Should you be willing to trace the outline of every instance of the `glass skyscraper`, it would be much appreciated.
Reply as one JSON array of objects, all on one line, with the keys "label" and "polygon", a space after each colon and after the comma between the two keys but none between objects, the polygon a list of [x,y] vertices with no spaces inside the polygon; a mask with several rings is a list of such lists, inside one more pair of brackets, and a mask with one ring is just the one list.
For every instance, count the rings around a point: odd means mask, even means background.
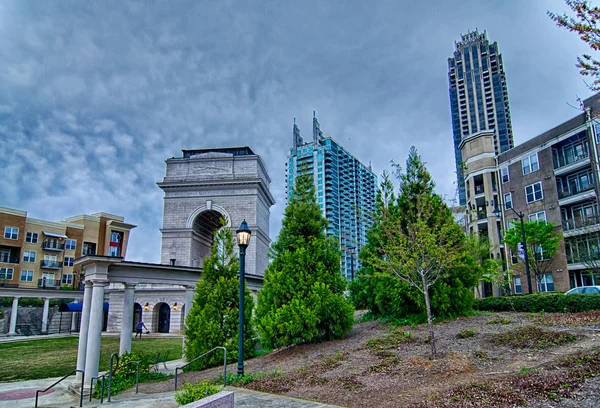
[{"label": "glass skyscraper", "polygon": [[311,142],[304,142],[297,124],[293,125],[293,146],[290,150],[286,167],[286,193],[289,200],[300,168],[304,168],[313,176],[318,205],[328,221],[327,235],[332,236],[340,243],[341,255],[341,269],[344,276],[349,280],[353,279],[359,267],[358,253],[366,243],[366,234],[373,221],[372,214],[374,210],[377,187],[377,176],[372,172],[370,164],[368,168],[331,137],[324,137],[317,120],[313,114],[313,137]]},{"label": "glass skyscraper", "polygon": [[448,75],[455,155],[460,205],[466,205],[466,193],[461,170],[463,166],[461,153],[459,146],[462,140],[470,136],[486,130],[494,132],[494,143],[496,156],[514,146],[505,74],[501,55],[496,42],[490,44],[487,38],[486,32],[480,33],[477,30],[461,36],[461,41],[455,43],[454,56],[448,59]]}]

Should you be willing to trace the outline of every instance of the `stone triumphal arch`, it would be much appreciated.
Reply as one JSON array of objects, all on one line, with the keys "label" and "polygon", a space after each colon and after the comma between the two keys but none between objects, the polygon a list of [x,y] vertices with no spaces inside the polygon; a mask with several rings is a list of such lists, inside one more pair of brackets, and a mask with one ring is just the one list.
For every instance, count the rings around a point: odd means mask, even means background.
[{"label": "stone triumphal arch", "polygon": [[269,190],[270,182],[263,160],[248,147],[210,149],[183,150],[183,157],[166,159],[167,168],[165,178],[157,184],[164,192],[164,207],[162,235],[161,263],[184,266],[200,267],[204,258],[210,253],[215,231],[222,226],[222,222],[235,233],[242,221],[246,220],[252,232],[252,238],[246,252],[246,273],[251,274],[262,275],[268,264],[269,232],[269,222],[270,208],[275,202]]}]

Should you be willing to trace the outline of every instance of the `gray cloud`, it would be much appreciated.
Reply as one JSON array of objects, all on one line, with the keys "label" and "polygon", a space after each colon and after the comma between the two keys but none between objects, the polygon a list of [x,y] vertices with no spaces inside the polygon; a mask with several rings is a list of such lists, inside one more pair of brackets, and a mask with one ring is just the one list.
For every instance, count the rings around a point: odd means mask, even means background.
[{"label": "gray cloud", "polygon": [[272,238],[278,233],[284,205],[284,166],[291,139],[292,117],[297,117],[303,134],[310,135],[312,110],[316,110],[325,134],[334,137],[365,163],[371,161],[378,175],[393,160],[403,164],[410,145],[417,145],[436,181],[438,192],[454,197],[454,164],[447,85],[446,61],[460,35],[476,27],[487,30],[490,40],[498,42],[505,62],[516,143],[520,143],[578,113],[565,103],[590,95],[574,67],[575,57],[587,49],[576,37],[555,27],[545,14],[547,8],[561,12],[567,8],[560,0],[519,2],[445,1],[438,4],[389,1],[365,2],[246,2],[152,1],[44,2],[13,0],[0,3],[0,158],[2,162],[0,205],[24,209],[34,218],[59,219],[82,212],[105,211],[124,215],[129,222],[138,224],[130,243],[129,259],[154,262],[159,260],[162,195],[155,183],[164,176],[164,159],[180,155],[180,149],[247,144],[263,157],[273,180],[271,189],[278,203],[272,210]]}]

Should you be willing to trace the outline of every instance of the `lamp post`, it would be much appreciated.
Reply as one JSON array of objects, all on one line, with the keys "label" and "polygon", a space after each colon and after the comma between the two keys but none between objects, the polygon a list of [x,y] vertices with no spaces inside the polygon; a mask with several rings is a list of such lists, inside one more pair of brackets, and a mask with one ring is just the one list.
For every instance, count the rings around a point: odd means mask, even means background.
[{"label": "lamp post", "polygon": [[[528,252],[526,238],[524,223],[524,214],[521,212],[517,212],[512,206],[509,208],[511,210],[519,217],[521,225],[522,240],[524,252],[524,258],[528,288],[528,293],[532,295],[532,287],[531,282],[530,269],[528,257]],[[496,202],[495,204],[495,210],[494,212],[496,216],[501,217],[502,213],[498,207]]]},{"label": "lamp post", "polygon": [[247,247],[251,236],[251,232],[245,219],[244,220],[236,232],[238,246],[239,246],[240,269],[239,276],[240,281],[239,304],[239,318],[238,341],[238,360],[237,375],[244,375],[243,347],[244,319],[244,302],[245,280],[245,256]]}]

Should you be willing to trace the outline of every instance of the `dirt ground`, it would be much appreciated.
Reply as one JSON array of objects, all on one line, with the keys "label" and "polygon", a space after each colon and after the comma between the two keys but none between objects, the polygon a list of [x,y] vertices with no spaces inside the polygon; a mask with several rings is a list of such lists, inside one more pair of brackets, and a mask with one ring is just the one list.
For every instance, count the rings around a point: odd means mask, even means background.
[{"label": "dirt ground", "polygon": [[[600,326],[592,324],[574,326],[542,325],[544,329],[559,332],[567,332],[576,336],[576,340],[568,344],[541,349],[519,349],[503,344],[498,345],[491,342],[492,335],[533,323],[536,316],[522,313],[497,313],[478,315],[435,324],[438,359],[431,361],[431,347],[427,340],[428,334],[425,326],[409,327],[395,327],[376,321],[356,323],[347,337],[342,340],[316,344],[304,344],[281,350],[247,361],[245,365],[245,373],[266,373],[265,377],[249,383],[245,387],[273,393],[347,407],[387,407],[428,406],[431,398],[460,386],[497,379],[528,369],[536,369],[573,353],[592,351],[600,345]],[[589,379],[581,388],[571,406],[592,406],[590,398],[597,394],[599,383]],[[183,374],[180,384],[213,378],[222,373],[222,367],[208,370]],[[139,385],[142,392],[157,392],[173,390],[173,380],[165,382]],[[564,405],[536,403],[536,407],[556,407]],[[231,364],[227,370],[235,373],[235,365]],[[492,319],[505,322],[497,324],[489,324]]]}]

